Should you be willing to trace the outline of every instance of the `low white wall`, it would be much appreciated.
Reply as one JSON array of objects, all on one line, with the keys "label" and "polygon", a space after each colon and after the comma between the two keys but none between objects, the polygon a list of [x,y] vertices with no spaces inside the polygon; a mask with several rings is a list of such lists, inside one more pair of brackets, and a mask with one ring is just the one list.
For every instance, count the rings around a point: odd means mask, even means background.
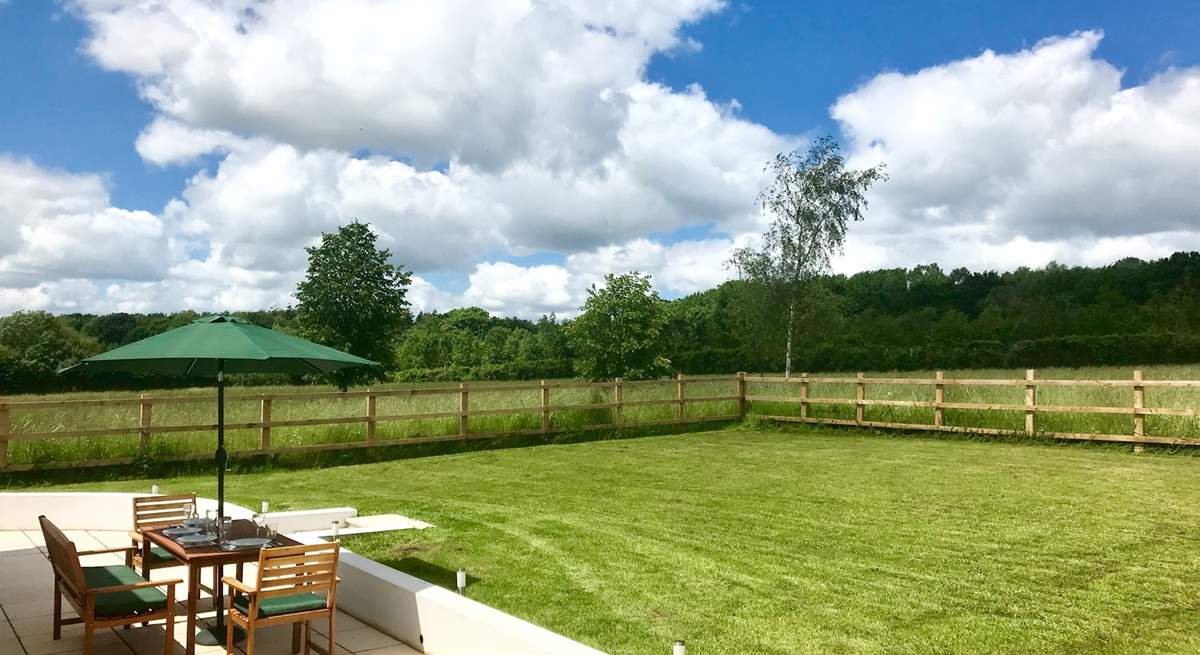
[{"label": "low white wall", "polygon": [[[429,655],[605,655],[597,650],[344,549],[339,564],[338,606],[350,615]],[[132,526],[132,497],[147,494],[71,492],[52,493],[30,492],[0,492],[0,530],[39,530],[37,516],[44,514],[63,530],[124,530]],[[328,529],[330,521],[356,515],[352,507],[324,510],[272,513],[271,518],[279,520],[281,532]],[[226,514],[238,518],[249,517],[254,512],[227,501]],[[215,499],[198,499],[201,512],[216,505]],[[315,543],[321,541],[315,537],[296,537],[303,541]]]},{"label": "low white wall", "polygon": [[143,494],[121,493],[42,493],[2,492],[0,496],[0,530],[40,530],[38,515],[45,515],[61,529],[82,530],[129,530],[132,526],[132,498]]},{"label": "low white wall", "polygon": [[[550,655],[604,655],[602,652],[530,623],[347,550],[343,549],[337,572],[343,581],[338,588],[338,606],[356,618],[430,655],[491,654]],[[304,541],[319,542],[315,537]]]},{"label": "low white wall", "polygon": [[[44,514],[62,529],[83,530],[126,530],[132,528],[132,497],[151,495],[143,493],[53,492],[0,492],[0,530],[40,530],[37,517]],[[278,531],[286,533],[322,530],[328,530],[332,520],[344,521],[357,515],[356,509],[347,507],[267,513],[268,519],[276,524]],[[254,511],[227,501],[225,514],[234,518],[250,518]],[[202,515],[209,509],[216,510],[216,499],[197,498],[198,512]]]},{"label": "low white wall", "polygon": [[356,509],[347,507],[341,508],[327,508],[323,509],[280,512],[269,512],[266,516],[268,522],[274,524],[278,532],[289,533],[326,530],[331,530],[331,522],[335,520],[344,526],[346,519],[356,517],[358,513]]}]

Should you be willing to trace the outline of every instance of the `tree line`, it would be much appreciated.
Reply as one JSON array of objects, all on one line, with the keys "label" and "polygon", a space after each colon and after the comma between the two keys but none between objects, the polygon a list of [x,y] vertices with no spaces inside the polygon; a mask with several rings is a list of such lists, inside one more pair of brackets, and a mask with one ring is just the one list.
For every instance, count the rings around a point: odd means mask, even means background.
[{"label": "tree line", "polygon": [[[836,371],[1200,363],[1200,252],[1181,252],[1157,261],[1124,259],[1102,268],[1051,266],[1005,272],[940,269],[936,264],[813,278],[795,309],[794,370]],[[361,336],[384,344],[367,355],[386,361],[386,378],[403,381],[493,380],[580,377],[650,377],[681,372],[693,374],[783,370],[788,322],[777,312],[763,311],[771,295],[750,280],[731,280],[715,288],[678,299],[662,300],[651,290],[648,275],[613,275],[595,289],[576,319],[495,317],[475,306],[446,312],[396,313],[392,327]],[[70,389],[159,387],[203,383],[176,378],[78,377],[55,374],[58,369],[83,357],[182,325],[199,317],[194,311],[165,314],[62,314],[20,312],[0,318],[0,389],[4,393],[61,391]],[[290,333],[307,334],[301,310],[287,308],[236,314],[248,320]],[[243,377],[242,383],[302,382],[281,376]]]}]

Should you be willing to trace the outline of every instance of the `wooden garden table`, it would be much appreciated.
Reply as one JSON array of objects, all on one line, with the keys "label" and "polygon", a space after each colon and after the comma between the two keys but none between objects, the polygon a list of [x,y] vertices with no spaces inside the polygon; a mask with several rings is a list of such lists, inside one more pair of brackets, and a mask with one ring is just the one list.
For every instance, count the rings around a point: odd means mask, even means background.
[{"label": "wooden garden table", "polygon": [[[236,576],[240,581],[244,563],[259,561],[260,548],[246,548],[229,551],[221,549],[219,545],[187,548],[161,533],[162,528],[143,531],[147,551],[151,545],[156,545],[167,551],[188,568],[187,619],[187,630],[186,655],[195,655],[197,610],[200,593],[200,574],[206,568],[213,568],[215,584],[219,586],[223,567],[227,565],[236,565]],[[256,536],[256,526],[249,520],[240,519],[232,521],[229,539]],[[279,533],[270,546],[294,546],[300,543]],[[149,579],[149,570],[144,568],[143,577]],[[225,607],[218,607],[217,612],[225,612]],[[149,557],[143,557],[143,562],[149,561]]]}]

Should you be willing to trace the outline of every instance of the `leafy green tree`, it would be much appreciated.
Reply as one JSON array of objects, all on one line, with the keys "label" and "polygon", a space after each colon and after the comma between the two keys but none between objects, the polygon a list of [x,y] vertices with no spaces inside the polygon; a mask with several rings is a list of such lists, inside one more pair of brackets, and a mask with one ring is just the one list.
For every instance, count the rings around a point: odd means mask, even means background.
[{"label": "leafy green tree", "polygon": [[652,288],[651,277],[637,272],[621,275],[606,274],[604,288],[590,287],[580,316],[568,325],[568,335],[575,354],[576,371],[581,377],[595,380],[616,378],[639,379],[654,378],[670,371],[670,361],[663,356],[663,332],[667,319],[663,302]]},{"label": "leafy green tree", "polygon": [[764,319],[778,315],[778,307],[787,307],[786,324],[785,375],[790,375],[792,364],[793,335],[796,326],[797,304],[802,301],[807,286],[818,276],[828,271],[831,259],[842,250],[849,222],[862,220],[867,205],[866,192],[878,181],[887,179],[882,165],[862,170],[848,170],[838,144],[831,136],[825,136],[817,140],[804,155],[797,151],[779,154],[767,167],[774,180],[761,192],[759,199],[763,210],[772,219],[759,247],[748,246],[735,250],[731,262],[740,274],[767,290],[771,300],[759,309]]},{"label": "leafy green tree", "polygon": [[80,333],[62,320],[46,312],[18,312],[0,319],[0,349],[8,366],[36,380],[51,379],[59,369],[99,352],[102,348],[97,341]]},{"label": "leafy green tree", "polygon": [[395,339],[411,319],[406,293],[412,274],[390,263],[391,253],[377,246],[377,236],[368,225],[355,220],[332,233],[323,234],[319,245],[307,249],[309,260],[307,274],[297,287],[297,326],[302,335],[319,343],[379,362],[385,369],[353,368],[331,374],[333,381],[343,390],[353,383],[376,379],[393,365]]}]

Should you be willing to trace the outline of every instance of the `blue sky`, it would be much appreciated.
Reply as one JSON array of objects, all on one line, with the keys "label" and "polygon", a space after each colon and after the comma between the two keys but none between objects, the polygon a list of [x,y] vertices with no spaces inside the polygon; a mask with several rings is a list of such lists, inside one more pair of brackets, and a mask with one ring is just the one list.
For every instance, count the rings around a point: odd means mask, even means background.
[{"label": "blue sky", "polygon": [[[897,72],[910,87],[921,82],[920,71],[976,58],[988,48],[1003,56],[1032,50],[1043,40],[1093,29],[1104,34],[1079,64],[1099,63],[1123,72],[1124,89],[1148,85],[1169,69],[1190,70],[1200,62],[1200,2],[948,2],[850,3],[732,2],[720,8],[664,8],[681,42],[671,45],[660,32],[637,33],[650,48],[641,65],[611,71],[611,79],[664,85],[677,99],[688,95],[689,84],[702,86],[704,106],[721,109],[736,99],[731,129],[768,131],[748,135],[763,152],[823,132],[838,134],[850,148],[849,119],[831,116],[833,105],[885,74]],[[115,22],[114,38],[95,47],[88,39],[113,11],[103,3],[84,1],[66,5],[38,0],[12,0],[0,6],[0,86],[6,98],[0,105],[0,154],[52,173],[99,177],[113,208],[151,213],[162,231],[173,229],[164,205],[182,197],[196,171],[206,171],[207,189],[221,201],[220,174],[232,176],[241,152],[227,141],[257,139],[304,154],[318,148],[344,153],[354,161],[369,160],[362,153],[389,152],[419,171],[462,176],[446,167],[450,158],[475,165],[471,172],[493,174],[488,202],[508,188],[525,188],[500,172],[528,153],[520,151],[496,164],[493,150],[474,151],[457,140],[430,138],[406,125],[382,124],[383,141],[358,143],[338,132],[304,134],[305,118],[284,107],[267,107],[255,115],[226,107],[247,98],[218,98],[207,115],[177,108],[203,106],[212,99],[174,84],[190,74],[183,68],[161,77],[142,69],[134,51],[140,24]],[[595,230],[597,216],[575,236],[564,226],[561,242],[544,236],[568,218],[555,215],[563,209],[496,203],[513,229],[491,240],[481,238],[471,257],[453,262],[420,257],[439,243],[416,249],[417,274],[432,285],[431,304],[478,301],[494,311],[539,312],[556,304],[487,293],[482,283],[490,272],[500,283],[514,275],[534,277],[528,295],[561,296],[563,308],[577,301],[577,293],[562,289],[560,270],[581,259],[639,263],[637,239],[661,249],[679,244],[709,247],[713,240],[753,232],[747,218],[730,216],[729,198],[666,198],[666,211],[678,217]],[[147,156],[134,144],[156,119],[166,119],[195,133],[206,130],[221,146],[182,155]],[[14,293],[34,282],[89,281],[95,289],[176,274],[164,268],[156,272],[88,271],[87,275],[8,282]],[[189,196],[186,216],[175,225],[193,225],[187,236],[167,237],[183,252],[207,258],[220,240],[193,242],[196,222],[217,224]],[[858,258],[862,267],[871,263],[912,265],[905,254],[875,251]],[[143,98],[138,88],[162,85],[167,78],[175,104]],[[674,296],[704,286],[698,279],[667,283],[659,275],[661,291]],[[264,266],[245,265],[261,277],[297,268],[293,257]],[[728,159],[731,139],[713,139],[712,161]],[[476,214],[477,224],[463,223],[458,229],[482,230],[502,219]],[[1004,238],[1051,243],[1034,228]],[[77,301],[79,307],[110,308],[116,301],[99,297]],[[616,138],[590,122],[573,131]],[[287,34],[286,15],[262,20]],[[399,243],[406,224],[398,216],[391,238]],[[272,258],[256,251],[234,259],[247,262]],[[1104,231],[1078,226],[1064,238]],[[486,99],[494,91],[485,78],[476,94]],[[482,271],[477,267],[503,262],[516,267]],[[371,118],[368,106],[345,120]],[[177,0],[178,14],[193,10],[187,0]],[[471,296],[472,274],[479,274],[479,292]],[[563,190],[566,207],[579,189]],[[373,198],[353,206],[375,207],[380,200]],[[567,149],[545,160],[576,156]],[[316,189],[298,192],[307,199],[319,195]],[[648,199],[673,194],[658,189]],[[874,130],[859,119],[861,133]],[[627,249],[602,255],[605,247]],[[272,295],[251,295],[256,303]]]}]

